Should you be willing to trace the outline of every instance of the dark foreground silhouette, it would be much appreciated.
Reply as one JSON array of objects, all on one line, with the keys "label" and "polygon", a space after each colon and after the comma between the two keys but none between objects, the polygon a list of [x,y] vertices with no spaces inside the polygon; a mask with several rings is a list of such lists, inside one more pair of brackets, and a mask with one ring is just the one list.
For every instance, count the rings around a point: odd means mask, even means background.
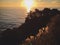
[{"label": "dark foreground silhouette", "polygon": [[[28,16],[26,17],[26,19],[25,19],[25,23],[22,24],[21,26],[18,27],[18,28],[14,28],[11,30],[11,29],[8,29],[4,31],[3,31],[1,39],[0,39],[0,45],[18,45],[21,44],[24,40],[31,35],[35,36],[37,34],[40,28],[45,27],[51,22],[51,20],[54,17],[58,15],[60,15],[60,11],[56,9],[45,8],[44,10],[41,11],[37,9],[35,9],[35,11],[33,12],[31,11],[28,13]],[[59,32],[60,32],[59,30],[60,28],[57,27],[60,27],[60,25],[59,25],[59,21],[57,21],[58,22],[58,24],[56,24],[54,28],[56,27],[55,32],[53,33],[55,37],[54,38],[56,38],[56,42],[57,44],[56,45],[60,44],[58,40],[59,40],[59,35],[58,34],[60,34]],[[59,17],[58,19],[55,19],[56,20],[60,19]],[[54,45],[53,43],[52,45]],[[53,20],[54,21],[54,20]],[[56,23],[56,22],[55,22]],[[53,27],[52,27],[53,28]],[[57,28],[58,28],[58,29]],[[57,42],[58,42],[58,43]],[[42,44],[41,45],[42,45]]]}]

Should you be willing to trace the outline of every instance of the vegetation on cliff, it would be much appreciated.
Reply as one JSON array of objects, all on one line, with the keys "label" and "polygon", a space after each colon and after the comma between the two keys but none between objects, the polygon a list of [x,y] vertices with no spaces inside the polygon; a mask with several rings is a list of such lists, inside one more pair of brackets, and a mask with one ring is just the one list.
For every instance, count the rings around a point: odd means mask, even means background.
[{"label": "vegetation on cliff", "polygon": [[[25,43],[25,41],[27,37],[32,38],[29,36],[31,36],[35,37],[30,41],[32,44],[33,45],[59,45],[60,44],[59,41],[60,40],[59,37],[60,32],[59,34],[60,30],[60,27],[59,29],[60,25],[59,23],[60,21],[59,22],[60,17],[59,19],[60,15],[60,11],[56,9],[44,8],[42,11],[38,9],[34,9],[36,10],[32,12],[32,11],[29,12],[25,20],[25,23],[24,23],[20,26],[17,28],[9,29],[5,30],[2,34],[2,36],[0,40],[0,44],[3,45],[21,45],[24,41]],[[25,45],[27,45],[26,43]],[[33,40],[33,41],[32,42],[32,40]]]}]

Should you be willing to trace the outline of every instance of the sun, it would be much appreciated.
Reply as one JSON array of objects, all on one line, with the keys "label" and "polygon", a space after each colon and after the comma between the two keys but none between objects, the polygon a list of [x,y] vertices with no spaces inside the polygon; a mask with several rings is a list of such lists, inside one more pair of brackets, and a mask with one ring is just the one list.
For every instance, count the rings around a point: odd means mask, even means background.
[{"label": "sun", "polygon": [[28,13],[30,11],[34,4],[34,0],[23,0],[23,4],[22,2],[23,6],[27,7],[26,8]]},{"label": "sun", "polygon": [[25,0],[24,3],[26,7],[28,12],[29,12],[33,5],[34,1],[32,0]]}]

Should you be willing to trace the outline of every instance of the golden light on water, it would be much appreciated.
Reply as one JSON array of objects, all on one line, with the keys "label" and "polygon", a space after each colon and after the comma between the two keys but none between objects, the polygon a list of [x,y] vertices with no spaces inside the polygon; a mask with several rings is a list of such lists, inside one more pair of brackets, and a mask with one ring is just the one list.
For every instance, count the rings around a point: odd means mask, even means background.
[{"label": "golden light on water", "polygon": [[31,7],[32,9],[35,4],[35,1],[33,0],[23,0],[22,3],[22,4],[27,10],[28,13],[31,9]]}]

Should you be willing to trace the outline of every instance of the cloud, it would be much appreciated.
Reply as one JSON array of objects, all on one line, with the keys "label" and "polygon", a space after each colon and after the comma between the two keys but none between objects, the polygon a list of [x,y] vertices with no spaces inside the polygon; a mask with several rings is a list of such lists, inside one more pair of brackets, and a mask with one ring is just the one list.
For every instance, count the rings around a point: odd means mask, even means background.
[{"label": "cloud", "polygon": [[47,2],[45,3],[51,2],[49,3],[54,2],[60,2],[60,0],[35,0],[38,2]]},{"label": "cloud", "polygon": [[49,2],[44,1],[40,1],[39,4],[37,1],[37,5],[36,8],[46,8],[44,7],[53,8],[60,8],[60,4],[57,0],[55,1],[53,0]]}]

